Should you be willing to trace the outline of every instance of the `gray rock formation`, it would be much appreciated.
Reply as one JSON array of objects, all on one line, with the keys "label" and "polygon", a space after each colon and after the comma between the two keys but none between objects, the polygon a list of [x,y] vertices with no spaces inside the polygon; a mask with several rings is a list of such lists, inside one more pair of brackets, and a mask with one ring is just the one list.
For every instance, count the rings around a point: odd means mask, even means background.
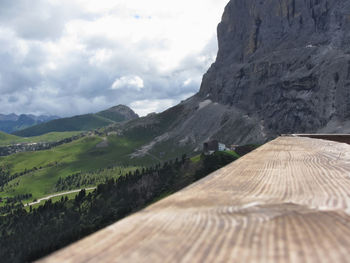
[{"label": "gray rock formation", "polygon": [[235,107],[261,122],[268,137],[281,133],[330,131],[335,132],[350,132],[347,122],[350,116],[350,1],[344,0],[283,0],[277,1],[259,0],[231,0],[226,7],[222,20],[218,27],[219,52],[216,61],[205,75],[198,97],[208,98],[215,102]]},{"label": "gray rock formation", "polygon": [[200,147],[204,141],[210,138],[219,140],[227,144],[261,143],[282,133],[325,132],[341,133],[350,131],[350,0],[231,0],[226,7],[218,31],[219,51],[215,62],[204,76],[199,93],[171,109],[149,119],[160,119],[171,112],[175,112],[172,123],[165,132],[167,136],[159,135],[154,142],[158,144],[172,142],[179,146]]}]

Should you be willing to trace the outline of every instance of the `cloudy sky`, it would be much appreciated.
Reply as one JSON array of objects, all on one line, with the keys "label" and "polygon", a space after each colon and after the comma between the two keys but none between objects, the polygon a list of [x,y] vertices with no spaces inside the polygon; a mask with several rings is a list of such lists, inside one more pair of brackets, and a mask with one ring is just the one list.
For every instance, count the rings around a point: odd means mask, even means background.
[{"label": "cloudy sky", "polygon": [[203,75],[215,58],[217,51],[216,29],[228,0],[39,0],[0,0],[0,113],[25,113],[58,115],[62,117],[99,111],[118,104],[128,105],[141,115],[156,111],[160,112],[197,92]]}]

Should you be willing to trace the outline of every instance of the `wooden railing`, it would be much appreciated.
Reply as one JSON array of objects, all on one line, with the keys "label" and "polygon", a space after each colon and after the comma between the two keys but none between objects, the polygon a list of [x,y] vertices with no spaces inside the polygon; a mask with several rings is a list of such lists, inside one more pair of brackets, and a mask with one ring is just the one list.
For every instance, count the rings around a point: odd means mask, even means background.
[{"label": "wooden railing", "polygon": [[283,135],[286,136],[306,137],[310,138],[327,140],[344,143],[350,144],[350,134],[289,134],[287,135]]},{"label": "wooden railing", "polygon": [[45,258],[40,262],[213,262],[350,262],[350,145],[329,141],[298,137],[279,137],[238,160],[185,189],[138,212],[76,243]]}]

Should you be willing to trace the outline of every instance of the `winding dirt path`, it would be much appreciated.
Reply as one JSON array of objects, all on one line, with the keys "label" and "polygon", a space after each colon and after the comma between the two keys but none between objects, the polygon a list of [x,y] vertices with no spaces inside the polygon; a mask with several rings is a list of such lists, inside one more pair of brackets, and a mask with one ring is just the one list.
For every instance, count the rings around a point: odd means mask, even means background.
[{"label": "winding dirt path", "polygon": [[349,262],[350,248],[350,145],[317,139],[290,137],[280,137],[181,191],[146,208],[42,260],[44,262],[219,262]]},{"label": "winding dirt path", "polygon": [[73,193],[75,193],[79,192],[83,189],[88,190],[86,191],[96,189],[96,187],[91,187],[93,188],[83,188],[75,190],[73,190],[61,193],[54,194],[38,199],[37,201],[25,204],[24,203],[25,208],[26,206],[30,206],[40,203],[41,201],[45,201],[51,199],[51,198],[65,195]]}]

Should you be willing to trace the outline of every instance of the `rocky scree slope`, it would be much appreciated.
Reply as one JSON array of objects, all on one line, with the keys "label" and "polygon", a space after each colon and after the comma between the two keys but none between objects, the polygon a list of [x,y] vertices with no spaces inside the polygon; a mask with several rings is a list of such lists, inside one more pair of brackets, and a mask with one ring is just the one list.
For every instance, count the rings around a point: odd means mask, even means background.
[{"label": "rocky scree slope", "polygon": [[152,115],[127,123],[121,130],[153,129],[155,138],[136,152],[133,156],[141,156],[148,153],[155,155],[164,149],[183,148],[187,150],[199,149],[204,141],[210,139],[218,139],[227,144],[261,143],[283,133],[324,132],[350,132],[350,1],[346,0],[258,0],[231,0],[226,7],[221,22],[218,27],[218,37],[219,49],[216,61],[204,76],[200,90],[197,94],[176,106],[158,115]]}]

